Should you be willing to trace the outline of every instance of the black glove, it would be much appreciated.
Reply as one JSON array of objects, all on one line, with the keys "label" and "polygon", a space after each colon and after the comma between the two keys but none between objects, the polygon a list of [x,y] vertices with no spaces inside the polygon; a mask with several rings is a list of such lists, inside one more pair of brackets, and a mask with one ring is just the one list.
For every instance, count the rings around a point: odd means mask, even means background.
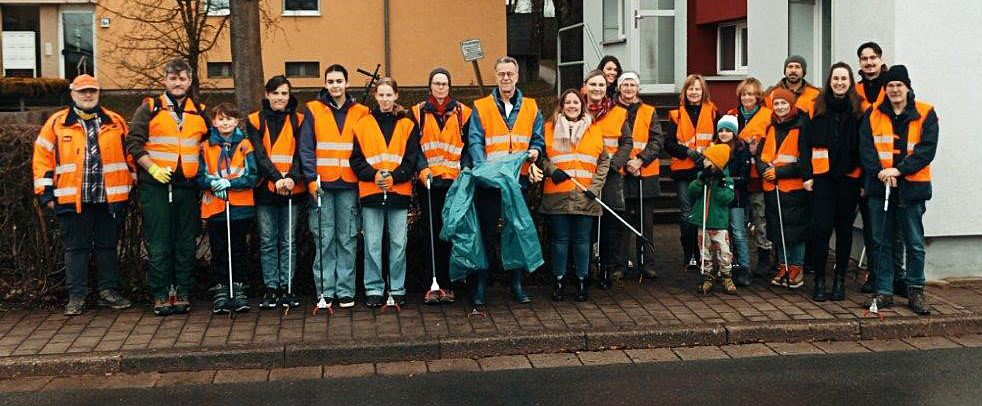
[{"label": "black glove", "polygon": [[704,157],[703,154],[694,149],[689,149],[687,152],[687,156],[701,165],[702,162]]},{"label": "black glove", "polygon": [[586,190],[582,193],[590,200],[594,200],[598,197],[593,192],[589,190]]},{"label": "black glove", "polygon": [[711,167],[707,167],[702,169],[699,173],[700,178],[705,181],[703,182],[709,183],[718,178],[721,178],[721,171]]},{"label": "black glove", "polygon": [[551,177],[554,183],[558,184],[567,180],[571,178],[566,172],[561,169],[556,169],[552,172]]}]

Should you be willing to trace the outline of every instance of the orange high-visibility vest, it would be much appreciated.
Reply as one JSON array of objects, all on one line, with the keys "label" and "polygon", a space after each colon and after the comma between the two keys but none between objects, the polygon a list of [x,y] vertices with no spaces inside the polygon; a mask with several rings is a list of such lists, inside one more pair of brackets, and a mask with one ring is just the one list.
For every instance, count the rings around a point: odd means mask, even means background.
[{"label": "orange high-visibility vest", "polygon": [[[814,105],[820,94],[820,90],[807,84],[800,95],[795,95],[796,99],[793,104],[799,109],[811,116],[814,110]],[[773,91],[767,93],[764,100],[765,106],[773,110]]]},{"label": "orange high-visibility vest", "polygon": [[441,130],[433,113],[422,113],[422,104],[415,105],[412,109],[414,115],[417,119],[421,128],[420,145],[434,179],[439,178],[450,180],[456,179],[460,170],[460,161],[463,145],[464,124],[472,114],[472,109],[458,102],[457,112],[449,115]]},{"label": "orange high-visibility vest", "polygon": [[[493,94],[474,101],[474,108],[478,113],[484,131],[486,159],[490,161],[507,155],[511,153],[524,151],[528,150],[538,109],[537,105],[534,99],[523,97],[513,128],[508,128],[507,124],[499,111]],[[529,162],[522,164],[521,174],[526,176],[529,172]]]},{"label": "orange high-visibility vest", "polygon": [[352,128],[363,117],[371,113],[367,107],[356,103],[348,108],[343,129],[339,131],[331,108],[318,100],[307,102],[307,107],[312,113],[314,120],[313,126],[316,144],[316,168],[322,182],[331,182],[339,180],[349,183],[357,183],[357,178],[351,169],[349,162],[350,154],[353,148],[353,135]]},{"label": "orange high-visibility vest", "polygon": [[[367,115],[358,121],[353,132],[367,161],[375,170],[392,172],[401,164],[406,151],[406,145],[410,137],[415,125],[410,118],[401,118],[396,123],[391,137],[387,145],[383,134],[373,115]],[[359,196],[363,198],[371,195],[382,194],[383,190],[376,185],[374,181],[359,181]],[[405,196],[411,196],[412,192],[411,182],[395,183],[389,192]]]},{"label": "orange high-visibility vest", "polygon": [[[591,125],[571,151],[567,152],[562,152],[554,149],[554,124],[550,122],[544,126],[544,133],[547,156],[556,167],[563,170],[571,177],[585,187],[589,187],[596,172],[598,159],[605,148],[601,127]],[[572,181],[567,180],[557,184],[549,177],[545,177],[543,194],[567,193],[578,189]]]},{"label": "orange high-visibility vest", "polygon": [[[700,114],[696,121],[695,128],[692,124],[692,120],[689,117],[685,106],[681,106],[677,109],[671,110],[669,114],[669,118],[676,126],[676,137],[679,142],[689,148],[697,151],[701,153],[711,144],[715,131],[714,124],[714,120],[717,110],[715,105],[711,102],[704,102],[701,107]],[[690,158],[679,159],[672,157],[671,170],[678,171],[692,169],[696,166],[694,161]]]},{"label": "orange high-visibility vest", "polygon": [[[199,145],[206,136],[208,129],[204,115],[204,105],[196,106],[190,97],[185,98],[182,117],[183,125],[179,128],[167,108],[167,95],[162,95],[157,99],[150,98],[144,99],[152,113],[156,110],[149,122],[148,138],[145,147],[153,163],[162,168],[170,168],[175,171],[180,169],[186,178],[192,178],[197,175],[198,165]],[[160,103],[159,107],[154,105]]]},{"label": "orange high-visibility vest", "polygon": [[[632,130],[633,147],[629,157],[633,159],[637,158],[639,153],[644,150],[647,145],[650,127],[659,124],[651,122],[655,111],[655,107],[642,102],[637,111],[635,119],[633,123]],[[642,177],[658,176],[660,173],[660,164],[659,157],[657,157],[647,166],[643,166],[640,171]]]},{"label": "orange high-visibility vest", "polygon": [[[262,143],[267,154],[274,167],[285,177],[291,169],[294,155],[297,146],[296,137],[291,119],[295,119],[298,129],[303,120],[303,115],[294,113],[286,117],[275,144],[271,143],[271,136],[269,132],[269,128],[260,122],[260,112],[253,112],[248,118],[252,126],[257,129],[262,129]],[[302,182],[296,182],[291,194],[299,194],[306,192],[306,185]],[[266,185],[271,192],[276,192],[275,182],[269,180]]]},{"label": "orange high-visibility vest", "polygon": [[[811,162],[813,175],[823,175],[828,173],[830,169],[829,152],[828,148],[818,147],[812,147],[812,155]],[[856,179],[860,177],[861,173],[861,169],[858,167],[846,174],[846,176]]]},{"label": "orange high-visibility vest", "polygon": [[[222,147],[221,143],[212,145],[208,140],[201,143],[202,157],[206,166],[205,170],[209,176],[232,180],[242,175],[246,169],[246,157],[253,152],[253,147],[249,139],[243,139],[235,148],[232,158],[229,163],[220,162],[220,158]],[[203,192],[201,203],[201,218],[206,219],[225,211],[225,201],[214,196],[210,189]],[[254,206],[252,187],[245,189],[227,189],[228,201],[231,206]]]},{"label": "orange high-visibility vest", "polygon": [[[766,137],[767,128],[770,124],[773,111],[765,106],[760,106],[758,110],[753,117],[744,124],[744,128],[740,130],[739,137],[748,143],[758,142]],[[759,179],[760,176],[755,165],[751,165],[750,176],[753,179]],[[737,116],[741,114],[738,107],[728,110],[727,114]]]},{"label": "orange high-visibility vest", "polygon": [[621,135],[621,130],[627,118],[628,114],[627,110],[621,106],[613,106],[603,118],[593,122],[591,126],[599,127],[603,136],[603,143],[608,154],[612,156],[616,153]]},{"label": "orange high-visibility vest", "polygon": [[[761,161],[764,163],[773,163],[775,167],[780,167],[798,162],[799,156],[798,146],[799,128],[792,128],[784,139],[779,148],[776,146],[776,131],[773,125],[768,128],[763,149],[761,152]],[[779,189],[783,192],[789,192],[804,189],[803,181],[801,177],[795,178],[780,179],[777,181]],[[774,191],[774,182],[764,181],[762,184],[764,191]]]},{"label": "orange high-visibility vest", "polygon": [[[893,157],[900,152],[895,150],[894,141],[900,137],[895,133],[891,118],[880,110],[880,103],[872,107],[869,120],[874,143],[882,168],[889,168],[894,167]],[[913,154],[915,146],[921,141],[924,121],[933,108],[931,104],[915,101],[915,108],[920,116],[918,120],[909,122],[907,134],[907,155]],[[915,173],[905,176],[906,181],[917,182],[931,182],[930,164]]]},{"label": "orange high-visibility vest", "polygon": [[[82,211],[81,190],[85,165],[88,138],[80,118],[70,125],[66,125],[66,119],[71,110],[66,108],[53,114],[44,124],[35,142],[32,163],[34,182],[34,193],[41,196],[47,187],[51,185],[58,204],[73,204],[77,213]],[[104,108],[101,111],[111,119],[107,122],[101,122],[98,137],[102,168],[102,173],[107,204],[127,201],[135,178],[135,171],[131,157],[126,154],[123,145],[123,141],[128,131],[126,121],[116,113]]]},{"label": "orange high-visibility vest", "polygon": [[880,91],[877,96],[876,100],[870,101],[865,92],[865,88],[861,82],[857,82],[854,87],[856,91],[862,99],[862,104],[861,104],[863,111],[867,110],[875,104],[879,104],[883,102],[885,95],[885,90],[881,87]]}]

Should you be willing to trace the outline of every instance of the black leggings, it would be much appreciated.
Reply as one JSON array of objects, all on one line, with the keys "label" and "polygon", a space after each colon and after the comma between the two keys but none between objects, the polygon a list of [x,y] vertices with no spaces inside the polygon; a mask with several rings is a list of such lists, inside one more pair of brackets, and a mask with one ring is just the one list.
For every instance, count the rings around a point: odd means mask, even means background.
[{"label": "black leggings", "polygon": [[835,250],[836,254],[835,269],[839,272],[845,272],[848,268],[852,246],[853,228],[859,198],[860,180],[848,177],[832,178],[825,176],[815,177],[812,195],[813,230],[814,234],[812,239],[809,262],[817,278],[824,277],[827,264],[830,237],[834,230],[836,238]]}]

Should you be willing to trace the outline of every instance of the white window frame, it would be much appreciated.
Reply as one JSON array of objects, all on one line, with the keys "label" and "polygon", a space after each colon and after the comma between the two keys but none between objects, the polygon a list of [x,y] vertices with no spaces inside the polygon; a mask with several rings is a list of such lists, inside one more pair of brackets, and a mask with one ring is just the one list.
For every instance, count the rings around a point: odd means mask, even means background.
[{"label": "white window frame", "polygon": [[231,1],[234,0],[228,0],[227,6],[223,9],[219,9],[215,11],[211,10],[208,6],[210,2],[214,2],[217,0],[206,0],[204,4],[205,4],[208,17],[209,16],[229,16],[230,14]]},{"label": "white window frame", "polygon": [[606,36],[606,29],[607,31],[605,15],[603,10],[605,5],[601,3],[601,25],[602,45],[608,45],[626,42],[627,38],[624,21],[625,19],[625,4],[624,0],[602,0],[602,3],[609,1],[617,1],[617,7],[616,20],[618,33],[616,38],[608,39]]},{"label": "white window frame", "polygon": [[[716,67],[718,75],[746,75],[748,72],[748,65],[741,65],[741,56],[743,51],[747,44],[742,43],[742,39],[741,30],[748,30],[747,20],[745,20],[735,22],[720,24],[717,26],[716,45]],[[734,47],[734,70],[722,70],[722,38],[721,34],[722,28],[735,27],[735,31],[734,38],[735,42]]]},{"label": "white window frame", "polygon": [[282,16],[321,16],[321,0],[316,0],[317,6],[317,10],[286,10],[286,0],[282,0],[281,4],[282,8]]}]

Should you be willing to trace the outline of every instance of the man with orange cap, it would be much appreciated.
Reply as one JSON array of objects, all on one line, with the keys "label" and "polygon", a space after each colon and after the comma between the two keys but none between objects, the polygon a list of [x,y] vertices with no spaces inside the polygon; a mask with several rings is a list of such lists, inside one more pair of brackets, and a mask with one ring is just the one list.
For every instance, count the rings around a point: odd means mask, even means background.
[{"label": "man with orange cap", "polygon": [[729,213],[730,204],[734,197],[733,179],[724,171],[730,155],[730,146],[726,144],[717,144],[709,147],[703,152],[703,169],[697,176],[696,180],[689,184],[689,192],[693,199],[693,210],[689,221],[699,228],[697,241],[700,251],[702,280],[698,288],[699,293],[706,294],[712,290],[714,283],[714,265],[719,268],[720,279],[727,294],[736,294],[736,288],[731,277],[732,255],[730,248],[729,228],[730,224]]},{"label": "man with orange cap", "polygon": [[91,75],[79,75],[70,85],[72,102],[70,106],[53,114],[42,127],[34,145],[32,164],[34,179],[34,191],[42,205],[55,213],[65,236],[65,269],[69,299],[64,315],[81,315],[88,293],[87,282],[90,259],[94,254],[98,269],[98,305],[118,309],[129,308],[132,302],[118,294],[118,267],[117,248],[119,233],[124,219],[134,172],[132,161],[127,159],[122,142],[128,131],[127,122],[119,115],[99,105],[99,82]]}]

